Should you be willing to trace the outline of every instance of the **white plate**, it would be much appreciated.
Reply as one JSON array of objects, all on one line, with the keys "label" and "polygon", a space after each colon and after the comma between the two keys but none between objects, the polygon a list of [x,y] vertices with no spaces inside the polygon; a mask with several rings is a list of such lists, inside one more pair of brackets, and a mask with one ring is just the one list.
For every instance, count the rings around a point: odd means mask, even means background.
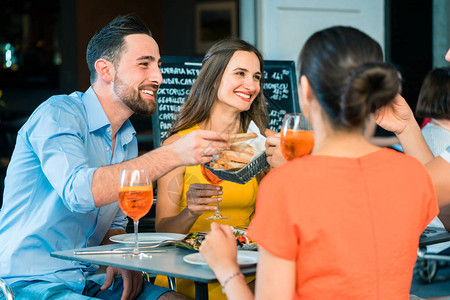
[{"label": "white plate", "polygon": [[[138,239],[140,245],[149,245],[158,244],[166,240],[179,240],[185,238],[186,236],[185,234],[169,233],[138,233]],[[118,235],[112,236],[110,238],[111,241],[119,243],[132,244],[134,243],[134,234],[122,234]]]},{"label": "white plate", "polygon": [[[240,250],[239,252],[238,250],[237,258],[239,266],[247,266],[255,264],[258,262],[258,252],[254,251],[248,251]],[[192,253],[194,254],[190,254],[183,257],[183,260],[187,263],[198,265],[207,265],[206,261],[204,259],[200,253]]]}]

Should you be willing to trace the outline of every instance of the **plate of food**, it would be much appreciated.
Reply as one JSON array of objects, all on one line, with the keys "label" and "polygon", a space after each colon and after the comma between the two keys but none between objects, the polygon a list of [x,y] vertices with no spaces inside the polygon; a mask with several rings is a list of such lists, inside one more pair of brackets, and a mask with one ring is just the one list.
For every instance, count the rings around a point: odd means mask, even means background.
[{"label": "plate of food", "polygon": [[[207,233],[208,232],[196,232],[188,234],[183,240],[178,240],[175,244],[177,247],[197,252],[199,249]],[[238,249],[247,250],[257,250],[257,244],[252,240],[246,236],[246,231],[241,229],[233,229],[234,233],[235,233],[236,241]]]},{"label": "plate of food", "polygon": [[[258,261],[258,252],[253,251],[239,250],[237,254],[237,259],[238,265],[242,267],[249,266],[256,264]],[[183,261],[190,264],[201,265],[207,265],[207,263],[204,259],[200,253],[193,253],[187,255],[183,257]]]},{"label": "plate of food", "polygon": [[185,238],[176,242],[175,245],[177,247],[197,252],[201,245],[201,244],[207,233],[208,232],[193,232],[195,233],[191,233],[187,234]]},{"label": "plate of food", "polygon": [[246,231],[246,230],[241,229],[237,229],[233,228],[233,230],[235,234],[238,249],[247,250],[257,250],[257,245],[252,239],[247,236]]},{"label": "plate of food", "polygon": [[[140,245],[153,245],[158,244],[162,245],[165,244],[169,245],[175,241],[181,240],[185,238],[187,234],[169,233],[138,233],[138,241]],[[118,235],[110,236],[110,240],[114,242],[128,244],[134,244],[134,234],[122,234]]]}]

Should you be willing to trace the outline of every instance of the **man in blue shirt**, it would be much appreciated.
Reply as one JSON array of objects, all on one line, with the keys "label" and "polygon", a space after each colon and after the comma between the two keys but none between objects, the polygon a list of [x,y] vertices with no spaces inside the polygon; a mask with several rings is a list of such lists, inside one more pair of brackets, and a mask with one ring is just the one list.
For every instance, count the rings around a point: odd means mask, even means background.
[{"label": "man in blue shirt", "polygon": [[128,220],[118,206],[118,185],[121,169],[147,169],[153,181],[176,167],[208,162],[222,148],[228,146],[228,142],[222,138],[220,133],[205,131],[196,131],[173,144],[162,147],[138,157],[137,143],[134,129],[128,119],[134,113],[150,115],[156,111],[156,95],[162,80],[160,69],[161,60],[158,45],[145,25],[136,15],[125,15],[117,18],[96,33],[87,47],[87,61],[91,74],[91,87],[84,93],[79,92],[51,97],[36,109],[18,133],[16,146],[9,165],[5,181],[4,202],[0,215],[0,277],[10,284],[17,299],[42,299],[54,296],[72,299],[112,298],[117,295],[123,299],[131,299],[137,297],[149,299],[165,299],[183,297],[166,289],[143,283],[139,272],[110,267],[106,270],[106,277],[97,278],[93,275],[96,270],[94,265],[50,257],[50,252],[98,245],[108,242],[111,235],[123,233]]}]

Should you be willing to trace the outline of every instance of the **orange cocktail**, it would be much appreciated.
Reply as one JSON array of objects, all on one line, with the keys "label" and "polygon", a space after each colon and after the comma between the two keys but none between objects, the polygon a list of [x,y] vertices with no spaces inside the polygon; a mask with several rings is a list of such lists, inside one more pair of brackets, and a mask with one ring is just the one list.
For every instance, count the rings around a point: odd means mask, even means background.
[{"label": "orange cocktail", "polygon": [[135,221],[139,220],[141,218],[147,214],[152,206],[153,202],[153,192],[152,185],[143,185],[141,186],[124,186],[119,188],[119,205],[124,213]]},{"label": "orange cocktail", "polygon": [[309,154],[313,150],[314,144],[314,132],[311,130],[299,130],[287,129],[283,131],[282,130],[280,144],[282,153],[285,159],[289,160]]}]

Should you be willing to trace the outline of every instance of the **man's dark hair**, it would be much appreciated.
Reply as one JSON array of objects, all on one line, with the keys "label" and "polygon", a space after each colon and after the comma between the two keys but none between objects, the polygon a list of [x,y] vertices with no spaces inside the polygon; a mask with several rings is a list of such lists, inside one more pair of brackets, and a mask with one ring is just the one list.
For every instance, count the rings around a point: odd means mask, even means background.
[{"label": "man's dark hair", "polygon": [[151,32],[140,17],[133,13],[117,17],[108,24],[96,32],[89,42],[86,55],[88,67],[90,71],[90,80],[91,84],[97,79],[97,73],[95,69],[95,62],[101,58],[105,59],[111,62],[116,66],[120,60],[121,54],[124,49],[126,36],[134,34],[145,34],[152,36]]}]

